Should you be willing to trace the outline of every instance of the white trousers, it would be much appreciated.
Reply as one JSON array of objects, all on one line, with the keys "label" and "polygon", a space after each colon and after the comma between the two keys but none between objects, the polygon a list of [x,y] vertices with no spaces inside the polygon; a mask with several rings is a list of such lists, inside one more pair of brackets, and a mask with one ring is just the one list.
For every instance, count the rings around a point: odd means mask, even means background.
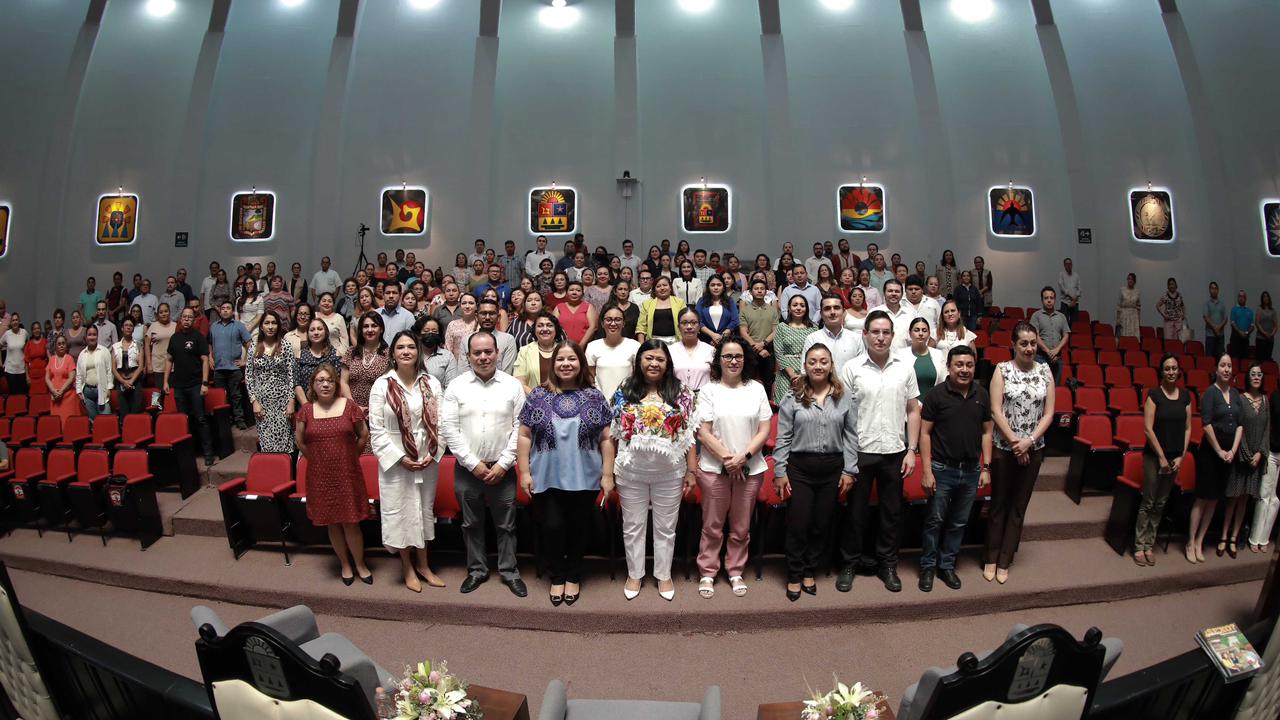
[{"label": "white trousers", "polygon": [[639,580],[645,577],[646,540],[650,508],[653,516],[654,577],[659,580],[670,580],[677,526],[683,491],[683,477],[657,476],[647,473],[631,474],[620,470],[616,482],[621,507],[623,541],[629,578]]},{"label": "white trousers", "polygon": [[1280,452],[1271,452],[1268,457],[1266,469],[1261,483],[1259,499],[1256,503],[1249,538],[1250,543],[1256,545],[1264,545],[1268,543],[1280,508],[1280,500],[1277,496],[1277,479],[1280,474]]}]

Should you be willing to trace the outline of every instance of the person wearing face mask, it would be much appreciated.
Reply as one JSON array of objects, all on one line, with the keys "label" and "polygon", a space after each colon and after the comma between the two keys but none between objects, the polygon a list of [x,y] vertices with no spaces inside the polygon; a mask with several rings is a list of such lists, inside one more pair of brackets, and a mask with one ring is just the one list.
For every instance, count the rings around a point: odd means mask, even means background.
[{"label": "person wearing face mask", "polygon": [[452,360],[452,355],[443,349],[443,333],[439,322],[435,317],[427,316],[420,319],[412,329],[422,345],[423,360],[426,371],[440,383],[442,388],[445,386],[445,379],[449,365]]},{"label": "person wearing face mask", "polygon": [[613,490],[612,467],[604,463],[602,446],[608,437],[611,416],[606,397],[591,384],[585,354],[572,342],[559,342],[553,349],[553,373],[541,386],[533,389],[521,410],[518,449],[519,479],[526,493],[535,498],[536,520],[542,541],[541,551],[549,567],[550,582],[549,599],[553,606],[572,605],[579,599],[585,541],[590,531],[594,501],[602,490],[607,494]]},{"label": "person wearing face mask", "polygon": [[525,402],[525,391],[514,377],[498,369],[498,343],[490,332],[478,331],[467,340],[466,349],[471,369],[455,378],[445,390],[440,410],[440,433],[457,460],[455,479],[456,494],[463,511],[463,533],[466,549],[468,574],[460,589],[463,594],[475,591],[489,576],[485,539],[485,507],[493,519],[498,549],[498,570],[504,584],[517,597],[527,597],[527,587],[521,578],[516,562],[516,480],[515,465],[520,414]]},{"label": "person wearing face mask", "polygon": [[990,483],[993,425],[989,397],[984,389],[973,381],[977,358],[971,348],[959,344],[947,354],[946,379],[924,398],[921,414],[921,461],[923,465],[922,488],[930,498],[923,531],[918,588],[924,592],[931,592],[935,573],[951,589],[960,589],[961,581],[956,572],[956,560],[974,499],[978,491]]}]

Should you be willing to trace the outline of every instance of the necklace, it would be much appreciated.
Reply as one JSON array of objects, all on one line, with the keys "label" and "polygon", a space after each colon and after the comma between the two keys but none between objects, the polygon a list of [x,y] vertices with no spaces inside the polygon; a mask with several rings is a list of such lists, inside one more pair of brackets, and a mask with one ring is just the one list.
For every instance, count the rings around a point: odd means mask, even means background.
[{"label": "necklace", "polygon": [[362,348],[362,363],[364,368],[369,368],[378,356],[376,351],[371,352],[366,348]]}]

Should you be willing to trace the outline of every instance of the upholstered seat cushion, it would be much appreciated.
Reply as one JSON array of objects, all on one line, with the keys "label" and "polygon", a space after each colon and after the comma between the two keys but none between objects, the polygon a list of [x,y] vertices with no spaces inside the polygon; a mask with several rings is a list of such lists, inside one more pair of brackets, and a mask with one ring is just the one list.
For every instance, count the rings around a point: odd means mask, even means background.
[{"label": "upholstered seat cushion", "polygon": [[14,614],[12,597],[0,585],[0,683],[20,716],[28,720],[58,720],[58,715],[23,634],[18,619]]},{"label": "upholstered seat cushion", "polygon": [[394,686],[394,679],[389,672],[382,668],[344,636],[337,633],[325,633],[318,638],[300,645],[301,649],[309,655],[318,660],[326,654],[332,654],[339,660],[341,671],[359,682],[372,707],[376,689],[380,685],[389,689]]},{"label": "upholstered seat cushion", "polygon": [[539,715],[539,720],[718,720],[720,716],[720,689],[716,686],[708,687],[701,704],[695,703],[642,700],[568,700],[565,685],[558,679],[550,682],[545,692]]}]

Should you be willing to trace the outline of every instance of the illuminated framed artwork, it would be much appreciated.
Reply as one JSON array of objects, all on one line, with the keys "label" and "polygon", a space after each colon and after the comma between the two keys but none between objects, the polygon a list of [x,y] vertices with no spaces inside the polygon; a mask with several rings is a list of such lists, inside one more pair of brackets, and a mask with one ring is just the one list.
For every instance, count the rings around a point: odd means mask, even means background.
[{"label": "illuminated framed artwork", "polygon": [[1171,193],[1165,188],[1154,188],[1149,186],[1145,189],[1132,189],[1129,193],[1129,206],[1131,225],[1131,233],[1134,240],[1141,242],[1163,243],[1173,241],[1175,234],[1174,212]]},{"label": "illuminated framed artwork", "polygon": [[534,235],[571,234],[578,232],[578,208],[576,200],[576,191],[573,187],[554,184],[549,187],[536,187],[531,189],[529,195],[529,233]]},{"label": "illuminated framed artwork", "polygon": [[392,236],[404,235],[421,236],[427,232],[429,220],[429,192],[423,187],[401,185],[401,187],[388,187],[383,189],[380,198],[380,230],[383,235]]},{"label": "illuminated framed artwork", "polygon": [[276,196],[274,192],[254,190],[232,194],[230,225],[230,236],[232,240],[243,242],[264,242],[274,238],[275,224]]},{"label": "illuminated framed artwork", "polygon": [[862,183],[841,185],[837,191],[837,229],[842,232],[853,233],[881,233],[886,229],[885,205],[885,189],[882,185]]},{"label": "illuminated framed artwork", "polygon": [[2,258],[7,254],[11,212],[11,205],[7,202],[0,202],[0,258]]},{"label": "illuminated framed artwork", "polygon": [[1267,199],[1262,202],[1261,207],[1263,231],[1266,251],[1269,257],[1280,258],[1280,199]]},{"label": "illuminated framed artwork", "polygon": [[731,191],[727,186],[711,184],[685,185],[681,192],[681,207],[683,227],[684,231],[690,233],[727,233],[731,227]]},{"label": "illuminated framed artwork", "polygon": [[98,198],[95,225],[95,242],[100,245],[128,245],[136,241],[138,234],[138,224],[139,196],[135,194],[103,194]]},{"label": "illuminated framed artwork", "polygon": [[989,228],[992,235],[1015,237],[1030,237],[1036,233],[1036,220],[1034,202],[1034,194],[1031,188],[1011,185],[991,187],[988,194],[989,206]]}]

